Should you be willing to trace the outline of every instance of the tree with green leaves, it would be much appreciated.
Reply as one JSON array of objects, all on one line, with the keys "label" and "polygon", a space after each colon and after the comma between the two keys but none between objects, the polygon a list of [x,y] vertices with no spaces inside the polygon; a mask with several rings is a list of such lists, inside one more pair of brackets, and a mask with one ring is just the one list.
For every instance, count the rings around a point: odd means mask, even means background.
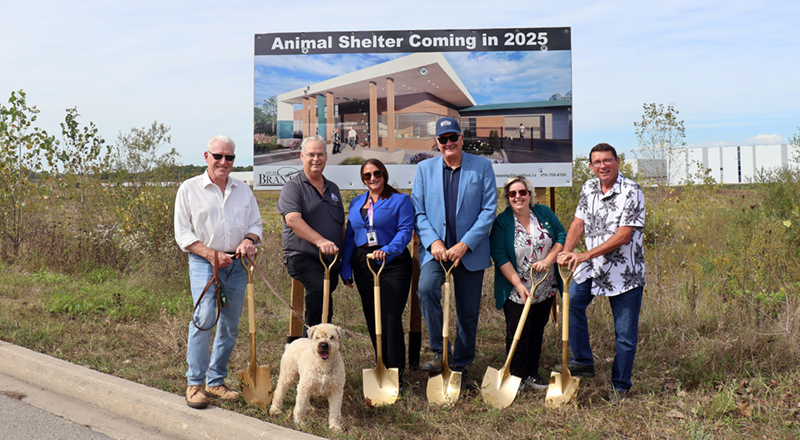
[{"label": "tree with green leaves", "polygon": [[273,95],[264,100],[262,104],[254,106],[254,115],[255,133],[263,133],[276,134],[277,116],[277,95]]},{"label": "tree with green leaves", "polygon": [[162,148],[171,143],[170,128],[162,123],[154,121],[150,127],[134,128],[127,134],[119,133],[113,156],[116,179],[114,190],[117,218],[116,225],[122,233],[123,247],[127,250],[138,250],[142,252],[159,252],[174,248],[172,221],[172,214],[174,203],[174,190],[165,186],[173,183],[172,179],[177,173],[178,167],[177,160],[179,155],[174,147],[162,153]]},{"label": "tree with green leaves", "polygon": [[170,127],[154,121],[150,127],[132,128],[127,134],[120,131],[114,150],[113,167],[126,181],[142,183],[147,180],[158,181],[162,177],[156,171],[168,171],[177,166],[177,161],[180,156],[174,147],[165,152],[160,150],[171,142]]},{"label": "tree with green leaves", "polygon": [[21,90],[17,92],[12,91],[7,106],[0,104],[0,232],[3,242],[10,246],[1,246],[11,251],[8,256],[15,258],[19,255],[27,229],[34,219],[33,212],[38,204],[33,202],[38,198],[46,197],[47,187],[43,183],[43,173],[53,165],[56,145],[55,138],[34,125],[39,111],[35,106],[28,106],[25,92]]},{"label": "tree with green leaves", "polygon": [[97,207],[104,205],[105,190],[101,185],[101,177],[109,172],[110,147],[100,135],[94,123],[90,121],[88,126],[81,126],[78,120],[79,114],[76,108],[66,109],[65,121],[61,123],[62,140],[56,154],[61,172],[58,177],[62,184],[65,200],[73,208],[66,210],[71,227],[76,229],[80,245],[84,238],[89,239],[94,236],[98,225],[107,223],[102,217],[104,211]]},{"label": "tree with green leaves", "polygon": [[666,106],[662,104],[649,103],[643,105],[642,121],[634,122],[635,131],[639,146],[635,151],[637,158],[641,161],[639,169],[643,167],[649,171],[653,177],[649,180],[656,184],[673,185],[679,183],[678,178],[674,174],[670,163],[680,156],[684,146],[685,130],[683,121],[678,119],[679,112],[672,105]]}]

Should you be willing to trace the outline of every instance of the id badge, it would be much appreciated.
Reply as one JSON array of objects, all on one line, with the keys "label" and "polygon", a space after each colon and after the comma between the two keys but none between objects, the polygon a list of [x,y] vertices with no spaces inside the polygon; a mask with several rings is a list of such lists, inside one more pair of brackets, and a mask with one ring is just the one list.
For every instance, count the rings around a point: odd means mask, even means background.
[{"label": "id badge", "polygon": [[369,229],[366,234],[368,247],[369,246],[376,246],[378,245],[377,234],[375,230]]}]

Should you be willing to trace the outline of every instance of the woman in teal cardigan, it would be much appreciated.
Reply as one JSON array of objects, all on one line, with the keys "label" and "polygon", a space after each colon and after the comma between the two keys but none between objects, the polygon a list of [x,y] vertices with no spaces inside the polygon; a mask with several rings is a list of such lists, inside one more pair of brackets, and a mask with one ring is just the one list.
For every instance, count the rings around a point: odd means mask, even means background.
[{"label": "woman in teal cardigan", "polygon": [[[549,319],[549,313],[555,293],[563,288],[555,263],[558,254],[563,248],[567,232],[551,209],[543,205],[533,203],[532,185],[525,177],[517,176],[505,181],[502,197],[509,206],[495,219],[490,235],[491,253],[495,266],[495,291],[496,307],[503,310],[506,318],[506,352],[509,352],[527,297],[532,295],[532,304],[510,367],[510,373],[525,380],[522,384],[538,389],[547,389],[549,382],[539,375],[539,364],[544,328]],[[544,272],[550,269],[547,279],[533,292],[528,292],[532,285],[530,278],[531,267],[537,272]]]}]

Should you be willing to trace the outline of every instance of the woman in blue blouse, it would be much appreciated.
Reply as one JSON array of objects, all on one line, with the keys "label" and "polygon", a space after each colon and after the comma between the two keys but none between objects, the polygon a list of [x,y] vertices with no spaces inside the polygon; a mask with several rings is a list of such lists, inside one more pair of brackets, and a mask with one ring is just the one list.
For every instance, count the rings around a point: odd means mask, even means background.
[{"label": "woman in blue blouse", "polygon": [[[558,253],[562,250],[566,237],[566,230],[551,209],[543,205],[533,203],[531,183],[524,177],[518,176],[509,179],[505,182],[502,196],[508,206],[495,220],[490,235],[491,252],[495,267],[495,290],[496,308],[503,309],[506,319],[506,353],[509,350],[527,298],[532,295],[532,304],[516,350],[510,366],[510,373],[523,379],[525,385],[538,389],[547,389],[549,382],[539,375],[539,364],[544,328],[547,322],[555,293],[563,287],[555,264]],[[535,272],[544,272],[550,269],[549,277],[533,292],[528,292],[532,285],[530,277],[531,266]]]},{"label": "woman in blue blouse", "polygon": [[374,278],[367,265],[366,255],[372,252],[377,262],[372,262],[374,271],[378,271],[380,262],[385,260],[385,267],[380,275],[383,360],[387,368],[398,368],[401,387],[405,361],[405,347],[402,317],[409,293],[411,278],[412,260],[407,247],[411,239],[414,226],[414,212],[410,197],[401,193],[387,183],[389,177],[385,165],[377,159],[367,159],[361,168],[361,177],[369,191],[354,198],[350,204],[340,275],[346,285],[352,288],[354,280],[361,297],[363,309],[374,350],[376,349],[374,298]]}]

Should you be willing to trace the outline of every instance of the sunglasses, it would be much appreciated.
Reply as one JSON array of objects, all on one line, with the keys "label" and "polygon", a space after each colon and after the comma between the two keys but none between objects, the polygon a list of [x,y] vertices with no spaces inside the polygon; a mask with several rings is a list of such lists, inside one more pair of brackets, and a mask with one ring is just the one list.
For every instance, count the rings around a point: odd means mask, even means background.
[{"label": "sunglasses", "polygon": [[234,155],[227,155],[212,153],[209,152],[215,160],[219,161],[220,160],[224,157],[228,162],[232,162],[234,161],[236,156]]},{"label": "sunglasses", "polygon": [[450,136],[445,135],[438,137],[437,140],[440,144],[444,145],[446,144],[448,140],[454,143],[458,141],[460,135],[461,134],[456,133],[449,135]]},{"label": "sunglasses", "polygon": [[528,195],[529,191],[525,189],[521,189],[523,190],[516,191],[512,190],[508,192],[508,197],[511,198],[517,197],[516,196],[518,192],[521,197],[524,197]]},{"label": "sunglasses", "polygon": [[369,181],[370,179],[371,181],[373,174],[376,179],[379,179],[383,177],[383,172],[380,170],[375,170],[375,171],[371,173],[369,172],[362,174],[362,177],[364,181]]}]

